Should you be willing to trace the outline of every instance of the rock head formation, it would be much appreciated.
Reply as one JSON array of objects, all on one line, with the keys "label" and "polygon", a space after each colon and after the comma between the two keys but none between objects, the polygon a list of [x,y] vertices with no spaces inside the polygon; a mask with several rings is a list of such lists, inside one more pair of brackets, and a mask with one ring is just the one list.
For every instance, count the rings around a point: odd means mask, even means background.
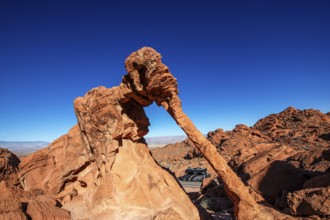
[{"label": "rock head formation", "polygon": [[[157,164],[151,155],[143,137],[148,133],[149,122],[143,108],[154,102],[165,109],[188,136],[191,142],[214,170],[224,185],[226,193],[234,205],[236,219],[240,220],[251,219],[261,220],[292,219],[289,215],[282,214],[269,206],[260,204],[267,202],[261,196],[272,198],[271,195],[266,194],[253,184],[254,178],[267,164],[263,158],[256,158],[242,168],[250,178],[244,183],[234,170],[254,155],[252,151],[243,152],[235,159],[234,155],[226,159],[216,146],[217,140],[228,134],[222,134],[209,140],[197,129],[187,115],[182,110],[177,81],[167,66],[163,64],[159,53],[150,47],[143,47],[129,56],[125,62],[127,74],[123,76],[122,81],[119,85],[109,89],[101,86],[93,89],[74,101],[74,108],[78,122],[69,132],[53,142],[47,147],[19,160],[11,155],[0,161],[1,181],[4,196],[0,206],[0,218],[7,218],[9,213],[19,219],[31,218],[40,219],[163,219],[202,219],[201,215],[195,206],[173,176]],[[294,150],[281,145],[270,146],[271,153],[267,161],[273,161],[279,158],[287,158],[295,154]],[[301,203],[306,194],[327,194],[326,190],[317,191],[313,190],[290,195],[293,209]],[[274,125],[261,122],[255,126],[261,129]],[[269,145],[259,145],[255,151],[263,152]],[[237,131],[251,133],[247,127],[239,126]],[[9,194],[17,195],[10,199]],[[4,211],[10,206],[10,212]],[[1,155],[10,153],[4,151]],[[261,139],[263,134],[258,133]]]},{"label": "rock head formation", "polygon": [[[88,92],[82,97],[78,97],[74,102],[74,109],[79,123],[71,129],[68,134],[64,135],[53,142],[48,147],[28,156],[21,161],[18,174],[20,183],[25,191],[30,191],[49,196],[59,201],[64,209],[69,210],[72,219],[200,219],[197,209],[172,175],[160,167],[151,156],[143,138],[148,132],[149,121],[145,114],[143,107],[151,104],[153,100],[145,96],[156,97],[160,101],[168,96],[167,82],[172,85],[174,77],[165,72],[158,53],[150,48],[143,48],[136,53],[142,56],[140,60],[147,60],[149,63],[139,63],[139,56],[134,56],[135,62],[126,61],[126,66],[129,74],[124,76],[121,85],[109,89],[104,87],[97,87]],[[163,76],[156,82],[157,86],[149,86],[146,93],[139,83],[146,82],[155,71],[161,76],[167,74],[172,81],[167,81]],[[131,71],[133,67],[141,72]],[[153,65],[152,61],[156,61],[158,65]],[[153,80],[157,80],[155,75]]]}]

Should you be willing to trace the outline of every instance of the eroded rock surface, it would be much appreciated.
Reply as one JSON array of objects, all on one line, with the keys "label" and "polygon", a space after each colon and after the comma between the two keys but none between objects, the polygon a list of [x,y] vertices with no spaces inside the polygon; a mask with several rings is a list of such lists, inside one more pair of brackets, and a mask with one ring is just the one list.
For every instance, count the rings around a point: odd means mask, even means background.
[{"label": "eroded rock surface", "polygon": [[[328,218],[325,214],[314,210],[308,213],[301,208],[293,208],[296,207],[303,207],[306,202],[311,200],[315,195],[309,199],[307,190],[318,192],[322,189],[321,196],[317,197],[319,201],[327,201],[328,196],[325,189],[330,186],[330,171],[329,167],[330,157],[330,141],[326,138],[330,128],[329,119],[329,114],[324,114],[316,110],[300,110],[290,107],[285,110],[277,114],[273,114],[265,118],[258,121],[255,126],[251,127],[239,124],[231,131],[224,131],[221,129],[209,132],[207,136],[211,143],[217,146],[218,151],[225,159],[230,166],[257,194],[255,200],[265,200],[270,204],[281,210],[285,213],[289,213],[294,216],[301,216],[315,218],[315,216],[321,216],[321,218]],[[209,169],[202,159],[197,156],[190,158],[178,158],[178,155],[174,155],[170,154],[171,150],[166,149],[180,148],[180,155],[186,155],[191,151],[193,144],[185,142],[181,142],[155,150],[155,158],[163,164],[167,164],[169,160],[176,165],[170,167],[173,172],[180,173],[190,166],[195,167],[201,166]],[[204,196],[208,195],[210,200],[216,201],[219,197],[214,195],[223,193],[223,188],[219,187],[219,191],[202,192]],[[218,207],[212,207],[211,210],[216,211]],[[317,137],[313,139],[304,137]],[[298,204],[298,194],[300,199]],[[289,132],[284,134],[283,131]]]},{"label": "eroded rock surface", "polygon": [[208,162],[223,181],[227,194],[234,204],[235,214],[238,219],[282,219],[282,216],[270,212],[259,205],[250,193],[248,189],[234,172],[230,169],[222,156],[218,154],[214,145],[198,130],[190,119],[183,111],[181,105],[181,101],[178,95],[178,89],[176,80],[165,65],[161,61],[161,55],[151,48],[143,48],[133,53],[127,58],[125,63],[126,69],[135,87],[138,94],[149,100],[154,101],[159,105],[163,106],[176,122],[183,130],[198,149],[199,151]]},{"label": "eroded rock surface", "polygon": [[[119,86],[111,88],[97,87],[75,100],[74,107],[78,122],[69,132],[56,140],[46,148],[24,158],[20,164],[18,174],[20,186],[24,189],[23,196],[19,197],[20,204],[13,204],[13,213],[23,209],[22,204],[25,204],[25,214],[39,218],[46,218],[45,209],[50,210],[48,217],[53,219],[57,214],[60,218],[87,219],[199,219],[198,211],[172,176],[158,166],[150,155],[143,137],[148,131],[149,122],[142,107],[150,105],[154,101],[160,106],[164,107],[177,123],[187,134],[191,142],[199,150],[187,155],[191,158],[202,154],[222,181],[227,195],[233,203],[236,217],[240,219],[290,219],[291,217],[259,203],[264,200],[283,209],[288,209],[294,215],[307,215],[300,207],[307,202],[315,210],[309,213],[327,215],[327,209],[311,203],[316,194],[319,201],[328,202],[323,198],[328,192],[326,182],[317,187],[312,179],[329,171],[329,116],[312,111],[299,112],[291,107],[278,115],[272,115],[260,121],[252,128],[239,124],[231,133],[220,130],[210,133],[207,140],[182,110],[176,80],[161,60],[161,55],[151,48],[145,47],[131,54],[124,62],[127,72]],[[271,180],[276,175],[276,181]]]},{"label": "eroded rock surface", "polygon": [[258,130],[262,133],[272,138],[272,142],[284,143],[288,145],[297,150],[306,149],[329,147],[330,135],[330,119],[329,114],[324,114],[318,110],[310,109],[304,110],[300,110],[290,107],[283,111],[278,114],[272,114],[258,121],[253,127],[253,128]]},{"label": "eroded rock surface", "polygon": [[23,220],[27,219],[27,217],[23,211],[22,209],[22,205],[20,199],[21,197],[19,193],[14,187],[8,186],[7,185],[4,181],[0,181],[0,195],[1,193],[0,202],[0,219],[3,220],[12,219]]},{"label": "eroded rock surface", "polygon": [[[144,112],[143,107],[153,103],[148,98],[137,94],[138,89],[129,76],[124,76],[121,84],[110,89],[103,87],[97,87],[88,92],[82,97],[77,98],[74,102],[75,111],[78,121],[78,125],[74,126],[69,132],[53,142],[47,147],[23,159],[20,165],[19,178],[24,189],[46,195],[56,199],[62,204],[64,208],[70,211],[72,219],[199,219],[199,214],[196,208],[174,178],[157,164],[151,156],[143,138],[148,131],[149,121]],[[34,202],[32,207],[37,210],[42,209],[38,202]],[[149,88],[152,95],[153,88]]]},{"label": "eroded rock surface", "polygon": [[36,195],[41,192],[34,192],[24,191],[19,183],[17,173],[20,160],[16,157],[17,156],[6,149],[0,148],[0,152],[2,152],[0,158],[0,169],[3,171],[1,176],[0,185],[0,219],[43,219],[70,219],[70,213],[66,210],[61,208],[58,202],[47,196]]},{"label": "eroded rock surface", "polygon": [[3,148],[0,148],[0,182],[3,181],[12,182],[10,183],[15,184],[14,182],[17,180],[16,173],[18,169],[18,166],[20,162],[19,158],[14,154],[7,149]]},{"label": "eroded rock surface", "polygon": [[290,209],[290,212],[294,215],[307,216],[311,216],[315,215],[323,217],[330,216],[330,187],[324,187],[320,188],[305,189],[293,192],[288,194],[287,199],[288,204]]},{"label": "eroded rock surface", "polygon": [[330,141],[326,138],[330,130],[330,119],[328,114],[324,114],[316,110],[298,110],[290,107],[278,114],[273,114],[258,121],[254,126],[250,128],[244,125],[238,125],[233,131],[225,132],[220,130],[210,133],[210,140],[221,137],[216,139],[219,153],[223,155],[231,167],[257,192],[262,195],[267,202],[285,211],[298,216],[315,215],[326,215],[314,210],[308,213],[301,208],[296,208],[303,206],[306,202],[312,200],[306,192],[315,190],[322,193],[317,197],[313,193],[313,197],[320,201],[326,201],[329,197],[328,190],[325,188],[330,186],[329,172],[330,170]]}]

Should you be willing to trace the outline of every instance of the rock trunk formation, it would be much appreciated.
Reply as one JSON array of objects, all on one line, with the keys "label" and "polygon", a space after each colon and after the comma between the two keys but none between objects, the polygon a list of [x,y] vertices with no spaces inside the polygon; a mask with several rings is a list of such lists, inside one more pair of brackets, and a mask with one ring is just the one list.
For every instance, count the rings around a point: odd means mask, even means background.
[{"label": "rock trunk formation", "polygon": [[[300,110],[290,107],[279,113],[270,115],[258,121],[254,126],[250,127],[239,123],[232,131],[225,131],[218,129],[207,134],[207,138],[216,146],[219,154],[223,156],[228,164],[250,189],[262,196],[262,200],[284,213],[288,213],[298,219],[329,219],[330,181],[330,141],[329,137],[330,131],[330,113],[323,113],[314,109]],[[160,148],[151,150],[154,157],[159,163],[175,172],[177,177],[182,176],[188,167],[201,166],[208,169],[212,176],[216,175],[214,171],[207,163],[204,158],[200,158],[200,154],[192,153],[195,145],[190,141],[183,141]],[[220,210],[232,210],[222,201],[228,201],[222,185],[215,187],[215,182],[204,182],[210,185],[203,185],[202,196],[197,202],[209,210],[216,212]]]},{"label": "rock trunk formation", "polygon": [[234,204],[235,210],[235,214],[238,219],[275,219],[274,215],[264,209],[264,207],[260,206],[249,192],[249,190],[240,179],[227,164],[223,157],[217,151],[216,147],[208,140],[204,136],[194,125],[187,115],[183,111],[181,105],[181,101],[178,96],[177,81],[170,72],[167,66],[161,62],[161,55],[151,48],[145,47],[131,54],[126,60],[125,65],[128,73],[138,94],[143,97],[149,100],[154,101],[159,105],[163,106],[188,136],[223,181],[228,195]]},{"label": "rock trunk formation", "polygon": [[227,164],[225,160],[217,151],[216,147],[208,140],[206,138],[194,125],[187,115],[182,111],[180,99],[174,95],[169,103],[167,111],[168,111],[176,122],[180,126],[209,163],[219,176],[225,185],[225,187],[227,194],[233,203],[235,208],[235,215],[239,219],[273,219],[273,216],[265,211],[260,210],[260,208],[250,193],[248,187],[246,187],[239,177],[236,174]]}]

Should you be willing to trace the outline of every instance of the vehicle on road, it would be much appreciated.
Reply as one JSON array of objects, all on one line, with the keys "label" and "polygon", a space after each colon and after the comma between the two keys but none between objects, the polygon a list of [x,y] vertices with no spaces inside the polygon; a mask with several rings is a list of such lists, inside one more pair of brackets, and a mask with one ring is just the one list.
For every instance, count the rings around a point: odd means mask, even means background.
[{"label": "vehicle on road", "polygon": [[190,168],[186,169],[185,174],[177,179],[180,179],[178,180],[185,181],[198,182],[202,182],[204,178],[206,178],[210,177],[210,174],[208,174],[207,169],[208,168],[201,168],[197,167],[199,168]]}]

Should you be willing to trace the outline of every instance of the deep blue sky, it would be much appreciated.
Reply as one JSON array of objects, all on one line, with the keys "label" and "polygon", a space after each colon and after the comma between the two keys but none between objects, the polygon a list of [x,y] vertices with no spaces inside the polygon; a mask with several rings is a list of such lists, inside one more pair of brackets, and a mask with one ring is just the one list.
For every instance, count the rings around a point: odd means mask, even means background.
[{"label": "deep blue sky", "polygon": [[[111,87],[119,84],[125,71],[124,60],[132,52],[146,45],[155,48],[163,55],[163,61],[178,80],[180,93],[184,109],[201,131],[205,133],[216,128],[232,129],[235,124],[242,123],[252,125],[259,119],[269,114],[279,112],[291,105],[299,109],[314,108],[326,112],[330,111],[330,1],[324,0],[228,1],[165,1],[161,4],[157,1],[121,1],[124,3],[110,3],[113,1],[46,1],[28,1],[0,0],[0,140],[9,141],[43,140],[50,141],[67,132],[76,122],[72,101],[94,87],[102,85]],[[151,123],[149,136],[183,134],[162,108],[154,105],[145,109]]]}]

